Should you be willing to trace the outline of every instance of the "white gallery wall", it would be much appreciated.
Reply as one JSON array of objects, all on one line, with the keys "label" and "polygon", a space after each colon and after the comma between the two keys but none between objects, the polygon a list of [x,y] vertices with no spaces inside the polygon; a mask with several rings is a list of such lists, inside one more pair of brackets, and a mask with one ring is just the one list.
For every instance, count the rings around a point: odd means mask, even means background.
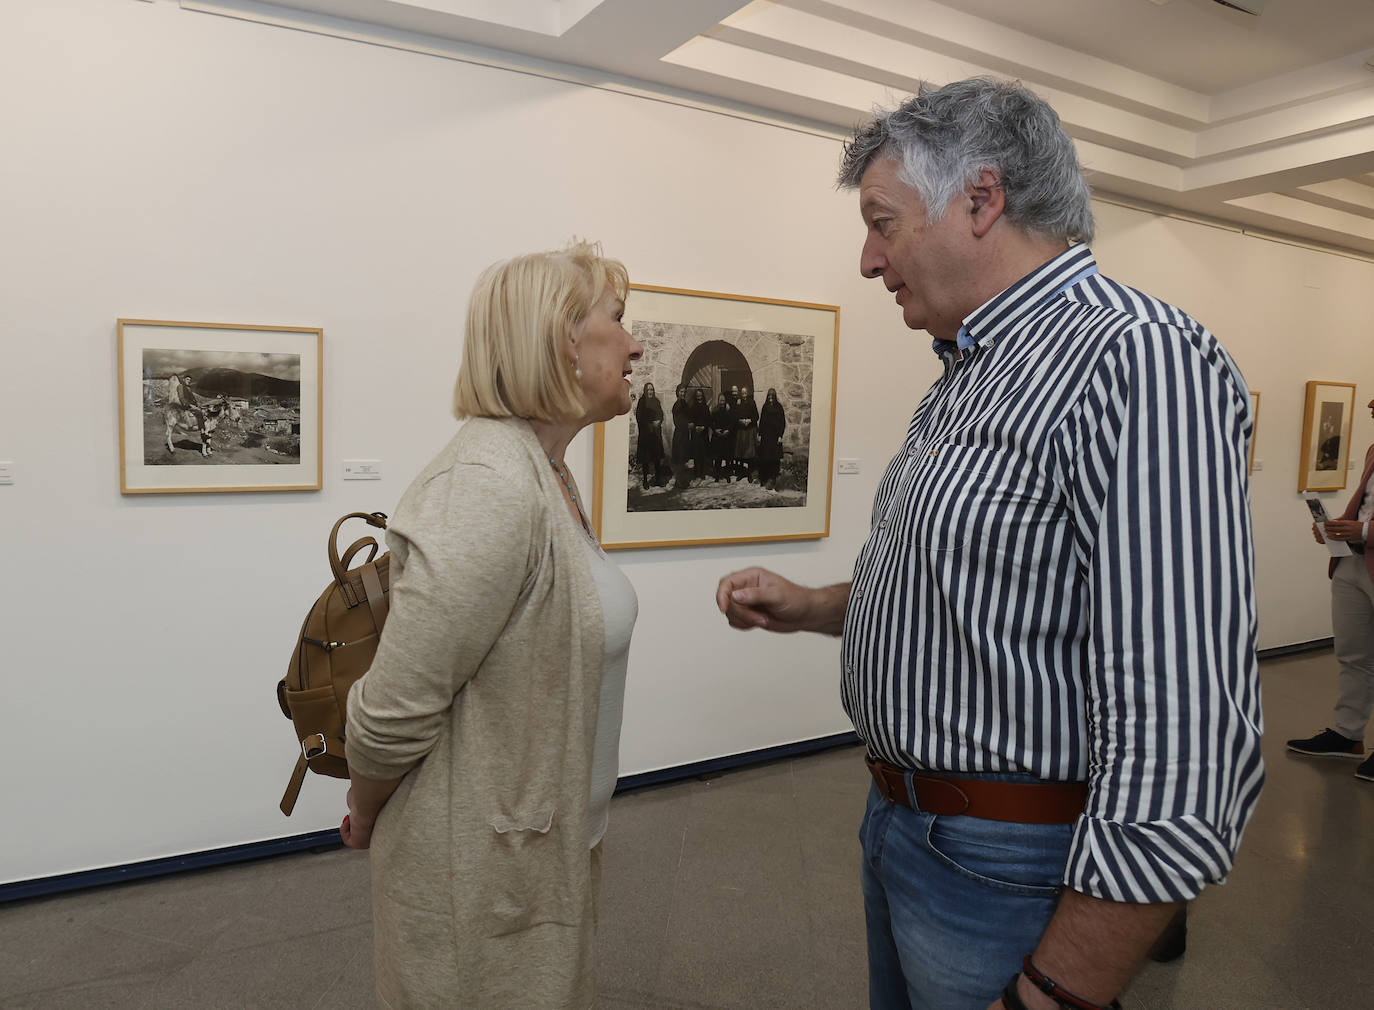
[{"label": "white gallery wall", "polygon": [[[731,632],[713,608],[719,575],[756,562],[813,584],[848,578],[878,476],[937,366],[925,336],[905,331],[888,293],[856,273],[861,230],[853,195],[833,189],[838,141],[730,116],[497,69],[190,12],[167,0],[51,0],[0,6],[0,461],[14,462],[15,484],[0,487],[0,883],[302,833],[338,824],[344,784],[312,776],[290,821],[275,809],[296,752],[273,696],[305,609],[328,578],[324,536],[343,511],[391,509],[412,476],[454,431],[448,408],[468,290],[492,260],[582,236],[600,239],[637,282],[836,304],[842,308],[835,455],[862,461],[859,475],[835,477],[830,538],[815,542],[646,550],[616,555],[641,596],[621,748],[624,775],[843,732],[834,640]],[[1295,491],[1304,380],[1358,381],[1361,404],[1374,389],[1369,331],[1374,265],[1100,203],[1097,251],[1106,271],[1182,305],[1221,335],[1262,397],[1255,496],[1263,648],[1329,636],[1325,570]],[[317,493],[120,496],[114,337],[117,317],[323,327],[325,488]],[[342,459],[382,459],[381,482],[342,482]],[[581,438],[569,456],[584,487],[591,487],[591,438]],[[1362,412],[1353,439],[1361,449],[1374,433]]]}]

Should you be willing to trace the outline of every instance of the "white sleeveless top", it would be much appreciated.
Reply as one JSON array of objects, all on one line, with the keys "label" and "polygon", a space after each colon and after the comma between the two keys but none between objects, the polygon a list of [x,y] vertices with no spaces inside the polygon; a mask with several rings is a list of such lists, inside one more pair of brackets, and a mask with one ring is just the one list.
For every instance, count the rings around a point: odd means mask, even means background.
[{"label": "white sleeveless top", "polygon": [[588,535],[585,540],[588,557],[604,615],[604,655],[599,710],[594,743],[589,814],[589,846],[594,847],[601,841],[607,826],[610,801],[617,781],[619,749],[629,646],[638,611],[637,594],[628,579]]}]

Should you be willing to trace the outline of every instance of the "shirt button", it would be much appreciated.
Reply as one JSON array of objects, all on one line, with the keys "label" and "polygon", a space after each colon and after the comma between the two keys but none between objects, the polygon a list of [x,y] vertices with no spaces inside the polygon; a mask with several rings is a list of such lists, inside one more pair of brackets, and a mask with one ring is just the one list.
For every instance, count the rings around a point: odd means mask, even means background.
[{"label": "shirt button", "polygon": [[907,455],[910,457],[915,455],[916,451],[915,446],[911,447],[908,447],[907,451]]},{"label": "shirt button", "polygon": [[880,529],[886,529],[888,524],[888,520],[881,520],[878,525]]}]

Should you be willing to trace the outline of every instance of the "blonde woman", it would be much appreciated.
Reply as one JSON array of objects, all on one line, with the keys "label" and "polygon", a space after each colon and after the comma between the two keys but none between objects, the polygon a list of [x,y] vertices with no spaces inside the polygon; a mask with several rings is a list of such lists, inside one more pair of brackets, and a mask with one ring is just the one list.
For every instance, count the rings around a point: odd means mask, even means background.
[{"label": "blonde woman", "polygon": [[404,494],[387,534],[393,565],[389,617],[372,667],[349,694],[347,752],[352,780],[342,838],[352,848],[371,848],[377,994],[385,1007],[584,1008],[595,1005],[593,950],[602,835],[616,776],[627,651],[638,607],[634,590],[597,544],[563,453],[581,428],[629,411],[629,376],[642,348],[620,324],[629,280],[622,264],[602,258],[596,246],[576,243],[563,251],[525,255],[494,265],[480,277],[470,300],[463,357],[455,391],[455,415],[468,421]]}]

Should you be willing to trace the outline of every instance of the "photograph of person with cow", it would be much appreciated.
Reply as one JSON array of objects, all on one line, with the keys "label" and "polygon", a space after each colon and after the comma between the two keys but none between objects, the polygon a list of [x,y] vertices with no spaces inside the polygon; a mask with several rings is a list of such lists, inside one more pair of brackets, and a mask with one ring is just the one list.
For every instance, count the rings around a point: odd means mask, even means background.
[{"label": "photograph of person with cow", "polygon": [[147,348],[143,350],[144,465],[293,464],[300,462],[300,355],[229,351]]}]

